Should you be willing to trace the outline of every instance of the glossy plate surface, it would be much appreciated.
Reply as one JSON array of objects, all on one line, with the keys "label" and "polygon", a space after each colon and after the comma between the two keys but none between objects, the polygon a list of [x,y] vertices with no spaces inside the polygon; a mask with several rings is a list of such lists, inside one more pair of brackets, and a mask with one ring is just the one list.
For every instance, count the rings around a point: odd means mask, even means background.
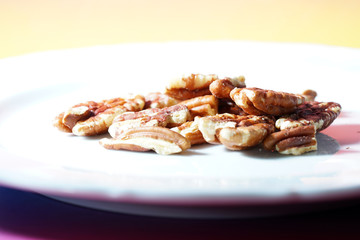
[{"label": "glossy plate surface", "polygon": [[[219,42],[202,42],[117,45],[48,52],[0,60],[0,79],[5,85],[0,91],[0,184],[53,196],[58,199],[101,209],[140,213],[141,207],[134,211],[121,208],[125,204],[146,205],[176,209],[186,206],[198,206],[237,207],[238,215],[245,215],[243,207],[252,205],[265,206],[300,204],[355,198],[360,196],[360,108],[357,102],[358,91],[354,85],[360,77],[360,50],[316,45],[263,43],[223,41]],[[286,156],[268,152],[260,148],[243,151],[229,151],[220,145],[206,145],[196,146],[179,155],[163,156],[151,152],[143,153],[106,150],[99,145],[98,140],[105,136],[84,138],[62,133],[52,127],[52,120],[58,113],[79,102],[115,97],[123,97],[130,93],[145,93],[153,91],[163,91],[168,79],[181,74],[190,72],[211,73],[226,75],[245,75],[247,86],[299,93],[306,89],[317,90],[319,101],[333,101],[341,103],[343,111],[333,125],[318,135],[319,150],[299,156]],[[184,215],[212,215],[209,208],[204,214],[192,208]],[[234,210],[227,210],[220,215],[233,214]],[[166,208],[167,214],[158,215],[178,215]],[[254,208],[253,212],[260,216],[259,209]],[[155,209],[148,214],[157,214]]]}]

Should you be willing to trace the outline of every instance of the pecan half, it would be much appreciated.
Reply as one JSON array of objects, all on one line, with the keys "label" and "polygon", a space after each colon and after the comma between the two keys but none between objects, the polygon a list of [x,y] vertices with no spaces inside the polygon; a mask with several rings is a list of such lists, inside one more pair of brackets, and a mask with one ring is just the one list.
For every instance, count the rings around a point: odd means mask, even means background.
[{"label": "pecan half", "polygon": [[241,150],[249,148],[255,146],[259,144],[264,140],[266,136],[274,131],[274,127],[273,124],[263,123],[259,123],[252,125],[248,126],[231,128],[229,127],[222,128],[217,130],[216,135],[219,140],[227,149],[234,150]]},{"label": "pecan half", "polygon": [[160,108],[169,107],[177,104],[180,101],[163,93],[158,92],[154,92],[146,95],[145,96],[145,105],[144,109],[151,108]]},{"label": "pecan half", "polygon": [[313,101],[315,101],[316,95],[317,97],[317,92],[313,90],[309,89],[308,89],[304,91],[303,91],[302,95],[304,96],[306,102]]},{"label": "pecan half", "polygon": [[63,123],[63,119],[65,114],[65,112],[60,113],[58,116],[56,116],[53,122],[53,126],[57,128],[59,130],[63,132],[71,133],[72,131],[72,129],[67,126]]},{"label": "pecan half", "polygon": [[305,101],[304,97],[298,94],[294,94],[283,92],[278,92],[270,90],[266,90],[258,88],[236,88],[231,91],[230,96],[232,100],[248,114],[257,115],[268,115],[278,116],[291,113],[295,111],[295,109]]},{"label": "pecan half", "polygon": [[119,98],[115,98],[98,102],[90,101],[78,104],[72,107],[67,111],[60,114],[55,118],[55,126],[60,130],[70,132],[76,135],[83,136],[90,136],[105,133],[115,117],[120,114],[127,111],[138,111],[143,109],[145,102],[144,96],[137,95],[132,98],[127,99]]},{"label": "pecan half", "polygon": [[313,101],[311,102],[307,102],[301,105],[297,108],[295,113],[289,116],[279,118],[276,122],[276,127],[281,130],[301,126],[306,126],[311,125],[315,126],[315,130],[318,132],[323,130],[332,124],[333,121],[337,118],[341,111],[341,105],[337,103],[333,102],[319,102]]},{"label": "pecan half", "polygon": [[191,119],[190,113],[188,109],[185,105],[175,105],[170,107],[160,109],[158,108],[153,108],[144,110],[137,112],[128,112],[121,114],[115,118],[112,124],[109,128],[109,132],[112,137],[117,138],[123,134],[123,132],[130,128],[135,128],[143,126],[166,127],[172,127],[180,125]]},{"label": "pecan half", "polygon": [[188,75],[183,75],[182,77],[173,79],[168,83],[170,84],[166,87],[165,94],[176,99],[183,100],[189,99],[200,96],[207,95],[211,94],[209,89],[209,85],[214,81],[218,79],[218,76],[214,74],[205,75],[201,74],[192,74]]},{"label": "pecan half", "polygon": [[132,128],[128,129],[122,134],[120,138],[104,138],[99,141],[101,145],[108,149],[120,150],[141,151],[147,151],[152,150],[159,154],[165,155],[177,153],[181,152],[191,147],[190,141],[182,135],[167,128],[159,127],[148,127],[144,127]]},{"label": "pecan half", "polygon": [[221,143],[230,150],[239,150],[251,147],[261,143],[264,138],[270,133],[274,131],[274,122],[272,118],[265,116],[258,116],[250,115],[242,116],[231,114],[225,114],[199,118],[199,129],[203,135],[204,139],[209,143],[216,144]]},{"label": "pecan half", "polygon": [[238,121],[238,116],[233,114],[225,113],[223,114],[218,114],[214,116],[209,116],[200,118],[198,123],[198,127],[202,134],[206,142],[213,144],[218,144],[220,143],[216,136],[216,131],[218,128],[231,127],[235,127]]},{"label": "pecan half", "polygon": [[242,76],[238,76],[240,77],[230,78],[228,77],[221,79],[216,80],[211,83],[209,87],[211,93],[216,97],[222,99],[230,99],[230,92],[235,88],[242,88],[246,87],[245,80],[246,79]]},{"label": "pecan half", "polygon": [[189,110],[192,117],[193,118],[196,116],[206,116],[213,115],[217,114],[218,110],[218,99],[216,98],[212,95],[207,95],[198,97],[186,100],[179,103],[181,105],[186,105]]},{"label": "pecan half", "polygon": [[190,121],[186,122],[181,125],[177,127],[171,128],[171,130],[172,130],[179,133],[183,136],[187,138],[191,143],[191,145],[200,144],[205,143],[206,142],[201,132],[198,127],[199,116],[194,119],[194,121]]},{"label": "pecan half", "polygon": [[302,154],[306,152],[313,151],[317,150],[317,142],[315,136],[316,131],[314,126],[301,126],[299,127],[291,128],[276,132],[271,134],[264,140],[263,145],[265,149],[272,151],[277,151],[282,154],[287,154],[298,155]]},{"label": "pecan half", "polygon": [[[79,121],[85,120],[91,117],[97,115],[94,113],[104,105],[103,101],[98,103],[93,101],[89,101],[87,102],[78,104],[72,107],[62,114],[62,123],[70,129],[72,130],[72,129],[76,124]],[[124,99],[120,98],[118,98],[118,102],[123,103]]]}]

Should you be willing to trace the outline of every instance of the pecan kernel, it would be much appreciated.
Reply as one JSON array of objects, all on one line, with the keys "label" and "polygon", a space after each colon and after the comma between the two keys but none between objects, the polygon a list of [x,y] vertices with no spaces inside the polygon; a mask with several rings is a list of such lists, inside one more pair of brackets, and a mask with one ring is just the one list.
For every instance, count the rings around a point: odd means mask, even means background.
[{"label": "pecan kernel", "polygon": [[145,96],[145,105],[144,109],[151,108],[160,108],[169,107],[174,105],[178,103],[179,101],[165,94],[158,92],[152,92],[154,93],[150,93]]},{"label": "pecan kernel", "polygon": [[74,106],[67,111],[62,113],[56,117],[55,123],[54,125],[60,130],[64,131],[71,132],[76,135],[89,136],[105,133],[111,124],[113,120],[117,115],[126,111],[139,111],[144,107],[145,101],[143,96],[138,95],[128,99],[119,98],[115,98],[98,102],[90,101],[83,103],[78,104]]},{"label": "pecan kernel", "polygon": [[198,126],[199,117],[197,117],[193,120],[195,121],[190,121],[186,122],[181,125],[177,127],[171,128],[171,130],[172,130],[179,133],[188,139],[191,143],[192,144],[190,145],[201,144],[206,142]]},{"label": "pecan kernel", "polygon": [[152,108],[144,110],[137,112],[127,112],[122,114],[115,118],[112,124],[109,128],[109,132],[111,136],[115,138],[119,138],[123,133],[125,131],[130,128],[134,128],[143,126],[166,127],[172,127],[177,126],[182,124],[190,119],[190,113],[188,109],[185,105],[176,105],[160,109],[156,108]]},{"label": "pecan kernel", "polygon": [[284,92],[278,92],[270,90],[266,90],[258,88],[236,88],[231,91],[230,96],[238,106],[240,106],[243,110],[249,114],[258,115],[263,115],[270,114],[268,115],[278,116],[291,113],[295,111],[296,107],[305,102],[305,100],[303,96],[297,94],[293,94]]},{"label": "pecan kernel", "polygon": [[273,132],[274,129],[273,125],[265,123],[260,123],[245,127],[230,128],[226,127],[218,130],[216,134],[219,140],[227,149],[234,150],[241,150],[255,146],[261,143],[264,139],[269,133]]},{"label": "pecan kernel", "polygon": [[109,149],[121,149],[135,151],[146,151],[146,149],[155,151],[156,153],[165,155],[169,154],[178,153],[183,151],[191,147],[190,141],[184,137],[182,135],[167,128],[159,127],[140,127],[136,128],[131,128],[124,132],[120,138],[113,138],[112,140],[106,139],[101,139],[100,144]]},{"label": "pecan kernel", "polygon": [[230,92],[235,88],[241,88],[246,87],[245,83],[245,79],[243,76],[239,76],[241,77],[231,78],[227,77],[222,79],[219,79],[212,82],[209,87],[211,93],[216,97],[222,99],[230,99]]},{"label": "pecan kernel", "polygon": [[299,155],[309,151],[317,150],[317,144],[315,136],[316,131],[314,126],[301,126],[294,128],[286,129],[281,131],[272,133],[264,140],[263,145],[265,149],[272,151],[276,150],[280,153],[284,154],[288,154]]},{"label": "pecan kernel", "polygon": [[319,132],[330,126],[333,121],[337,118],[341,111],[341,107],[340,104],[333,102],[319,102],[314,101],[310,102],[307,102],[301,105],[297,108],[295,113],[287,117],[283,117],[279,118],[276,122],[276,127],[281,130],[294,127],[311,125],[315,126],[315,131]]},{"label": "pecan kernel", "polygon": [[202,133],[205,140],[209,143],[216,144],[221,143],[225,145],[228,149],[238,150],[249,147],[254,146],[260,143],[268,133],[274,132],[274,122],[271,118],[264,116],[258,116],[250,115],[242,116],[231,114],[218,114],[218,115],[200,118],[199,123],[199,129]]},{"label": "pecan kernel", "polygon": [[197,97],[180,102],[179,104],[187,106],[189,110],[192,117],[193,118],[196,116],[206,116],[213,115],[217,114],[218,110],[218,100],[212,95],[207,95],[203,96]]},{"label": "pecan kernel", "polygon": [[174,99],[184,100],[200,96],[207,95],[211,94],[209,89],[209,85],[214,81],[218,79],[218,76],[213,74],[206,75],[200,74],[191,74],[189,75],[184,75],[180,78],[176,78],[169,82],[169,84],[166,88],[165,93],[171,97],[176,98]]}]

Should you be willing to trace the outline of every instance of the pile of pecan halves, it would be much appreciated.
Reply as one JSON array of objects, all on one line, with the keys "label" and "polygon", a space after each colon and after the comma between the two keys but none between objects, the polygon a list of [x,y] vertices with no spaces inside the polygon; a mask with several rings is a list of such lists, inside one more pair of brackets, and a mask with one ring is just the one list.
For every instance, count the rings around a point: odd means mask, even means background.
[{"label": "pile of pecan halves", "polygon": [[251,87],[246,87],[244,76],[221,78],[214,74],[205,75],[201,74],[190,74],[171,80],[164,92],[156,92],[145,95],[134,95],[128,98],[115,98],[98,102],[90,101],[78,104],[56,116],[54,124],[59,130],[81,136],[93,136],[109,132],[111,138],[102,138],[99,143],[107,149],[138,151],[147,151],[152,150],[159,154],[170,154],[182,152],[194,145],[207,143],[214,144],[223,144],[228,150],[242,150],[257,146],[261,146],[267,150],[287,154],[299,155],[311,151],[317,150],[316,133],[326,128],[337,118],[341,110],[340,104],[333,102],[315,102],[316,92],[308,89],[301,94],[295,94]]}]

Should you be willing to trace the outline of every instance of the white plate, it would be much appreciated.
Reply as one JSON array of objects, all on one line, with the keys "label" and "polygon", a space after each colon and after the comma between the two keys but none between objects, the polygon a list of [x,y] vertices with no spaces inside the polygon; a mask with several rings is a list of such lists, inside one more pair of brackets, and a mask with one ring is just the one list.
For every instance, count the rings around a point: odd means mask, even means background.
[{"label": "white plate", "polygon": [[[222,41],[218,42],[194,42],[130,44],[48,52],[0,60],[0,77],[2,84],[0,95],[0,184],[41,193],[73,203],[107,210],[171,216],[255,216],[269,214],[264,205],[274,209],[271,214],[282,213],[281,206],[312,204],[318,202],[348,199],[360,196],[360,109],[357,102],[357,87],[353,86],[360,77],[360,50],[345,48],[314,45]],[[77,137],[57,131],[52,126],[52,120],[59,113],[75,103],[127,95],[129,93],[143,93],[163,90],[169,78],[187,72],[214,73],[225,75],[245,75],[247,86],[299,93],[308,88],[318,91],[318,101],[335,101],[342,104],[343,112],[333,125],[318,135],[319,150],[299,156],[286,156],[267,152],[259,148],[243,151],[229,151],[220,145],[208,145],[196,146],[182,154],[165,156],[155,154],[105,150],[98,143],[99,137]]]}]

